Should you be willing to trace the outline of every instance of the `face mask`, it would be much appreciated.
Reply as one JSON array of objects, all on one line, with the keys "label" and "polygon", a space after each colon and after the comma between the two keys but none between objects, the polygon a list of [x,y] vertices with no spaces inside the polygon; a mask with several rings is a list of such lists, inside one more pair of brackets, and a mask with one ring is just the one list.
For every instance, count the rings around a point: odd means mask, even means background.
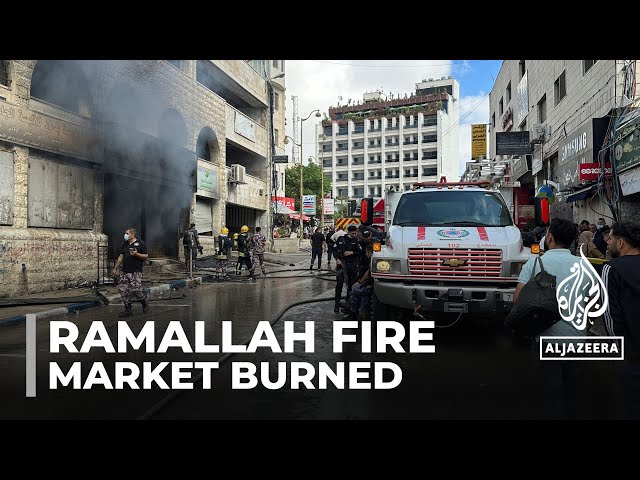
[{"label": "face mask", "polygon": [[124,235],[124,240],[127,241],[129,240],[129,236],[126,232]]},{"label": "face mask", "polygon": [[604,227],[604,225],[600,224],[598,224],[597,227],[597,229],[600,229]]}]

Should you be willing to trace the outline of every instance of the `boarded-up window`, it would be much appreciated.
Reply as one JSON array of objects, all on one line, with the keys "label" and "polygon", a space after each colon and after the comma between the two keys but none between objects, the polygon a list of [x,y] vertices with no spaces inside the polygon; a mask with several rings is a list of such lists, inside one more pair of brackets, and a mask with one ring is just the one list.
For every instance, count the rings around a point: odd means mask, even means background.
[{"label": "boarded-up window", "polygon": [[196,226],[198,233],[203,233],[212,232],[212,200],[198,196],[196,198],[195,220]]},{"label": "boarded-up window", "polygon": [[0,224],[5,225],[13,225],[13,210],[14,188],[14,171],[13,154],[9,152],[0,152]]},{"label": "boarded-up window", "polygon": [[94,172],[90,169],[58,163],[31,156],[29,163],[28,202],[28,226],[33,227],[67,228],[74,229],[92,229],[94,218]]}]

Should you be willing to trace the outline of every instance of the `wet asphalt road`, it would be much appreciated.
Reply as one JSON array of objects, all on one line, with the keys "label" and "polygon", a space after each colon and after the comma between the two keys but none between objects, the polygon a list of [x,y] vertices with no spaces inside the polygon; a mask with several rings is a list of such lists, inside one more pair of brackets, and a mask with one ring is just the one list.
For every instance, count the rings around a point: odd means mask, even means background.
[{"label": "wet asphalt road", "polygon": [[[38,320],[37,373],[37,397],[25,399],[25,326],[3,327],[0,332],[0,419],[7,419],[290,419],[524,419],[557,418],[546,407],[546,400],[556,394],[540,386],[530,346],[514,341],[499,321],[463,316],[453,327],[433,329],[435,353],[362,353],[361,342],[346,343],[343,353],[333,353],[333,321],[342,319],[342,314],[333,314],[333,302],[319,302],[291,308],[272,328],[280,346],[284,346],[284,321],[294,321],[296,331],[301,331],[304,321],[314,321],[315,353],[306,353],[299,341],[293,353],[274,353],[268,348],[258,348],[255,353],[220,354],[185,354],[174,348],[165,353],[146,354],[142,349],[120,354],[105,354],[101,348],[84,354],[49,353],[49,320],[69,320],[76,323],[83,339],[92,321],[101,320],[115,345],[119,306],[106,306],[70,315]],[[146,321],[154,321],[158,343],[169,321],[178,320],[192,342],[196,320],[205,322],[206,344],[220,344],[221,321],[231,320],[233,344],[239,344],[251,337],[258,321],[271,320],[290,303],[332,296],[335,283],[310,277],[308,272],[282,272],[253,283],[244,280],[228,284],[204,284],[195,288],[173,291],[163,299],[152,301],[150,313],[142,314],[136,304],[137,315],[127,320],[132,332],[138,333]],[[212,375],[212,389],[204,390],[200,381],[192,390],[105,390],[99,385],[87,390],[64,387],[54,390],[49,388],[49,361],[56,361],[65,372],[73,362],[82,361],[84,378],[93,362],[103,362],[112,379],[114,361],[144,362],[199,361],[213,362],[226,359]],[[345,362],[346,368],[353,362],[393,362],[401,368],[402,380],[398,386],[389,390],[337,388],[329,382],[327,389],[319,389],[317,377],[312,382],[316,388],[291,388],[290,368],[286,370],[286,382],[280,389],[268,389],[260,382],[252,389],[232,389],[232,362],[270,363],[269,380],[276,381],[277,362],[304,362],[316,368],[323,361],[333,370],[339,362]],[[584,373],[584,404],[571,407],[582,418],[612,418],[612,365],[605,362],[580,362],[589,364]],[[306,278],[273,278],[281,275],[301,275]],[[405,350],[410,348],[406,338],[402,343]],[[408,331],[408,319],[401,321]],[[450,318],[437,323],[443,326]]]}]

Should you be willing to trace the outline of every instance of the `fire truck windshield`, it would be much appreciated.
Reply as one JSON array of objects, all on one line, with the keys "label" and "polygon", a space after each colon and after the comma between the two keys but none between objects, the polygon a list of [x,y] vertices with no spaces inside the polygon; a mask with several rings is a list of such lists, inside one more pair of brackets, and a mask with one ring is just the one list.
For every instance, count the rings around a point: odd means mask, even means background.
[{"label": "fire truck windshield", "polygon": [[503,227],[514,225],[508,209],[502,198],[496,193],[485,191],[435,190],[437,191],[420,191],[402,195],[398,203],[393,220],[393,225],[404,226],[443,226],[447,225]]}]

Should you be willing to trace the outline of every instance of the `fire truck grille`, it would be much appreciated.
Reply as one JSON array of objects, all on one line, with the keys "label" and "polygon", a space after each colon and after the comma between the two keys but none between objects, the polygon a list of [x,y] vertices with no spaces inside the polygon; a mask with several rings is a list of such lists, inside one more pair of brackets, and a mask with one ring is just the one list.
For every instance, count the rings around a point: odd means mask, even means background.
[{"label": "fire truck grille", "polygon": [[414,275],[431,276],[442,276],[466,278],[496,278],[501,277],[502,261],[502,251],[498,249],[450,248],[410,248],[408,255],[410,273]]}]

